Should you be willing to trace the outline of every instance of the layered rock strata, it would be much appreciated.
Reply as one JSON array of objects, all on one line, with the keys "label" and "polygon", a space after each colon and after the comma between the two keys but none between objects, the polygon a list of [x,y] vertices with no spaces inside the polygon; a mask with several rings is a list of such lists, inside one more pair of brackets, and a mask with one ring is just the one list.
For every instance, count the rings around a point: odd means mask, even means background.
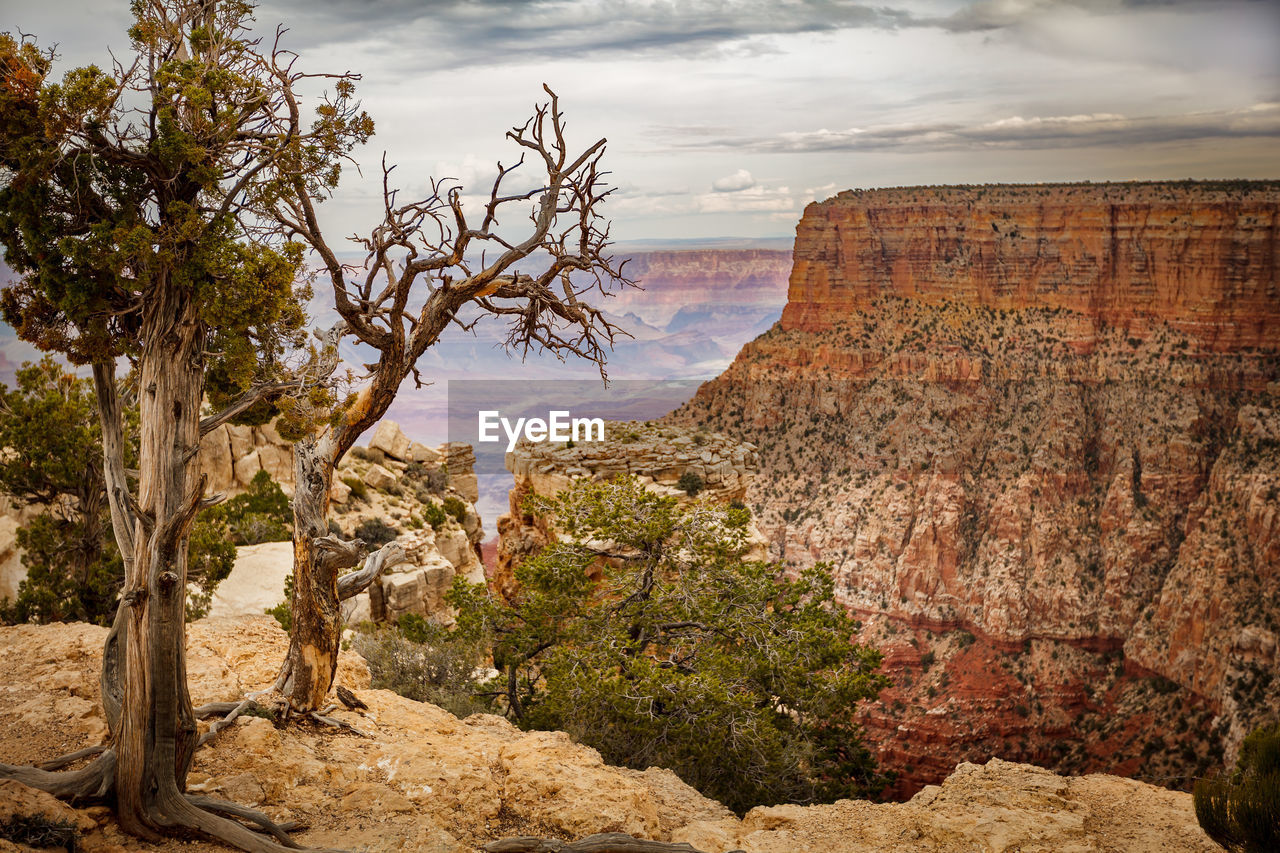
[{"label": "layered rock strata", "polygon": [[887,650],[886,668],[897,684],[863,718],[904,795],[944,777],[957,761],[1003,754],[1073,771],[1110,770],[1182,785],[1232,754],[1244,733],[1280,708],[1280,498],[1280,184],[1238,183],[910,188],[846,193],[808,208],[799,226],[788,305],[778,326],[744,348],[731,367],[670,419],[687,427],[719,430],[759,446],[761,470],[746,496],[777,555],[795,564],[830,561],[841,600],[865,619],[866,638]]}]

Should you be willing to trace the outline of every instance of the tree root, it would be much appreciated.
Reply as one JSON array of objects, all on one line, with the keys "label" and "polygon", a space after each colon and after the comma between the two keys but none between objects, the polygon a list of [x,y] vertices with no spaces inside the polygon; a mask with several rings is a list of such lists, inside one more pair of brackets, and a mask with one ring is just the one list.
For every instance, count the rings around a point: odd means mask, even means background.
[{"label": "tree root", "polygon": [[[253,698],[246,698],[237,704],[229,702],[217,703],[211,703],[196,710],[195,714],[198,719],[203,719],[221,712],[226,714],[226,716],[212,724],[207,732],[202,735],[197,743],[197,747],[202,746],[216,736],[221,730],[234,723],[238,716],[250,707],[256,704]],[[212,708],[216,708],[212,712],[202,716],[202,712]]]},{"label": "tree root", "polygon": [[575,842],[570,842],[526,836],[503,839],[485,844],[482,849],[488,853],[702,853],[687,843],[672,843],[638,839],[622,833],[602,833],[592,835]]},{"label": "tree root", "polygon": [[322,724],[332,726],[347,731],[351,732],[362,737],[370,738],[372,735],[357,728],[348,723],[331,717],[325,716],[318,712],[311,712],[307,716],[311,719]]},{"label": "tree root", "polygon": [[293,821],[285,823],[275,823],[264,813],[248,807],[210,797],[187,794],[186,798],[192,805],[209,812],[248,821],[269,833],[286,846],[295,849],[303,849],[288,836],[289,832],[305,828],[303,824]]},{"label": "tree root", "polygon": [[[194,830],[212,839],[238,848],[246,853],[290,853],[295,850],[306,849],[315,853],[345,853],[339,850],[303,848],[287,836],[285,827],[274,823],[265,814],[249,808],[205,797],[192,797],[171,791],[162,797],[157,807],[164,820],[157,822],[172,830]],[[249,821],[259,829],[253,829],[223,814]],[[277,840],[265,836],[262,832],[267,832]]]},{"label": "tree root", "polygon": [[36,765],[38,769],[46,771],[57,771],[82,759],[101,754],[109,748],[105,745],[100,744],[69,753]]},{"label": "tree root", "polygon": [[112,749],[103,749],[97,758],[83,768],[72,771],[52,771],[36,767],[29,767],[0,764],[0,778],[15,780],[32,788],[40,790],[72,803],[104,800],[114,787],[116,756]]}]

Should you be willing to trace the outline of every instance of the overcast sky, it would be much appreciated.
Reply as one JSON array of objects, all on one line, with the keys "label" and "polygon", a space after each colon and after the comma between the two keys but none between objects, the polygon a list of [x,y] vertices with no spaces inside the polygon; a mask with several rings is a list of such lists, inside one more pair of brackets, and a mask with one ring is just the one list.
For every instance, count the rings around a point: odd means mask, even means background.
[{"label": "overcast sky", "polygon": [[[885,5],[823,0],[270,0],[258,8],[258,27],[267,33],[282,21],[305,69],[362,73],[360,93],[379,130],[362,155],[364,177],[351,173],[325,215],[333,232],[365,231],[377,210],[375,165],[385,149],[407,188],[421,190],[428,175],[451,175],[480,191],[496,159],[515,159],[503,131],[526,116],[547,82],[560,94],[574,141],[583,146],[605,135],[617,194],[608,205],[616,239],[790,236],[805,204],[847,188],[944,183],[1221,177],[1280,178],[1280,2],[1143,0],[885,0]],[[64,65],[105,60],[107,47],[127,53],[128,4],[122,0],[0,0],[3,24],[59,43]]]}]

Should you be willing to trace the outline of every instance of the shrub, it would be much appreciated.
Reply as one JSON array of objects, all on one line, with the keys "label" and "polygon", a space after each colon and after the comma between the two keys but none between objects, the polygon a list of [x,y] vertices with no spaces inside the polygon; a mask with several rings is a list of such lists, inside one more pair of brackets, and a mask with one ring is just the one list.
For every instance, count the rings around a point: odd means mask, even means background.
[{"label": "shrub", "polygon": [[34,848],[63,848],[70,851],[76,851],[79,833],[74,824],[68,821],[58,820],[42,815],[15,814],[0,823],[0,839]]},{"label": "shrub", "polygon": [[460,717],[486,710],[486,706],[474,695],[478,690],[475,674],[483,659],[482,644],[450,636],[448,629],[413,614],[405,614],[395,626],[385,626],[370,633],[356,635],[352,647],[367,660],[375,689],[387,689],[413,700],[434,704]]},{"label": "shrub", "polygon": [[364,519],[356,528],[354,534],[357,538],[362,539],[370,549],[379,547],[396,539],[400,534],[400,530],[379,518]]},{"label": "shrub", "polygon": [[[555,499],[531,498],[526,511],[554,517],[568,539],[551,545],[515,568],[520,595],[510,602],[457,578],[446,600],[458,610],[459,636],[477,639],[492,636],[495,676],[485,689],[498,697],[493,706],[524,728],[564,731],[600,752],[607,762],[643,769],[655,765],[670,768],[692,786],[740,811],[763,803],[824,801],[878,792],[884,784],[852,718],[854,706],[889,684],[877,671],[880,652],[853,642],[856,623],[834,601],[833,581],[826,565],[811,566],[791,581],[776,564],[743,560],[750,517],[745,509],[703,508],[695,513],[674,498],[655,495],[633,478],[608,483],[579,482]],[[622,558],[602,564],[588,542],[612,542]]]},{"label": "shrub", "polygon": [[342,482],[350,488],[352,497],[363,502],[367,502],[368,498],[368,487],[363,480],[353,476],[342,477]]},{"label": "shrub", "polygon": [[461,524],[465,521],[468,508],[465,502],[453,495],[449,495],[444,498],[442,506],[444,511],[451,516]]},{"label": "shrub", "polygon": [[431,500],[426,500],[423,505],[422,516],[423,520],[435,530],[439,530],[446,524],[448,516],[440,505]]},{"label": "shrub", "polygon": [[250,545],[273,541],[288,541],[292,535],[292,508],[289,500],[280,487],[264,469],[254,476],[245,492],[235,496],[221,504],[206,510],[205,515],[211,519],[221,519],[230,533],[231,540],[237,545]]},{"label": "shrub", "polygon": [[1236,853],[1257,853],[1280,850],[1280,722],[1254,730],[1243,742],[1234,773],[1225,778],[1199,780],[1195,785],[1193,798],[1197,819],[1207,835],[1227,849]]},{"label": "shrub", "polygon": [[696,497],[699,492],[704,488],[704,481],[702,477],[694,472],[688,471],[683,474],[679,479],[676,487],[682,490],[691,497]]},{"label": "shrub", "polygon": [[406,466],[404,477],[416,486],[420,501],[425,502],[424,494],[441,495],[447,487],[449,481],[447,470],[442,464],[433,468],[417,462],[411,462]]}]

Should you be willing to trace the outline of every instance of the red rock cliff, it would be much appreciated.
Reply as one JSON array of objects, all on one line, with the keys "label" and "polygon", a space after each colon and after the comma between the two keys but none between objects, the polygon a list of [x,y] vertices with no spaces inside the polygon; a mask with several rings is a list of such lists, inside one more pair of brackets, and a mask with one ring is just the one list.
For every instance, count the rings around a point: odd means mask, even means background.
[{"label": "red rock cliff", "polygon": [[927,302],[950,300],[999,309],[1038,307],[1070,310],[1112,327],[1141,329],[1164,322],[1209,349],[1230,353],[1249,346],[1275,347],[1280,315],[1277,267],[1280,262],[1280,184],[1187,184],[1019,185],[850,191],[808,207],[798,229],[783,329],[821,330],[849,311],[865,310],[880,296],[899,296]]},{"label": "red rock cliff", "polygon": [[959,760],[1013,756],[1073,772],[1109,770],[1181,786],[1230,756],[1244,734],[1280,705],[1280,408],[1279,183],[1235,183],[918,188],[845,193],[807,209],[798,231],[789,302],[779,325],[744,348],[731,367],[671,418],[750,440],[760,449],[760,474],[747,496],[777,556],[795,564],[828,561],[845,604],[865,618],[867,640],[882,646],[895,687],[863,719],[887,766],[900,772],[902,795],[941,777]]}]

